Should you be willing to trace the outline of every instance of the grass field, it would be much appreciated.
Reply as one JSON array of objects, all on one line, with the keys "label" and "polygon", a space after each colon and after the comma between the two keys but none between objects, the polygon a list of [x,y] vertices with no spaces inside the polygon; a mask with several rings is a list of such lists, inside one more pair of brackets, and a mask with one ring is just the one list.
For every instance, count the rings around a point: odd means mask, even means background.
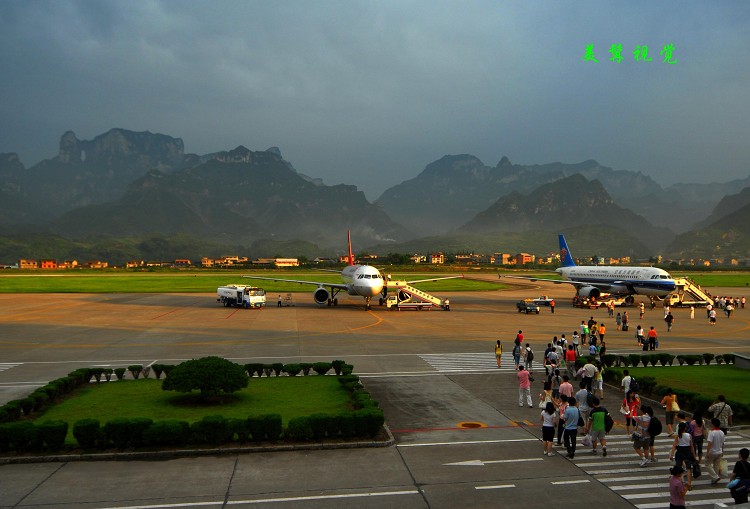
[{"label": "grass field", "polygon": [[[45,274],[34,273],[0,274],[0,293],[215,293],[217,287],[229,284],[242,284],[255,285],[263,288],[268,292],[300,292],[310,290],[313,285],[294,283],[288,283],[242,278],[240,272],[223,273],[181,272],[134,273],[130,272],[83,273],[60,272]],[[448,279],[440,281],[419,283],[418,287],[426,291],[480,291],[497,290],[503,288],[501,284],[465,279]],[[272,272],[268,271],[258,275],[288,279],[340,283],[342,278],[337,274],[305,271]],[[441,276],[430,273],[410,274],[409,280],[422,279]],[[393,274],[400,278],[401,274]]]},{"label": "grass field", "polygon": [[738,368],[733,365],[676,366],[628,368],[630,374],[636,378],[647,376],[654,377],[659,385],[670,387],[703,395],[710,398],[714,398],[720,394],[724,394],[728,400],[747,401],[747,386],[749,374],[747,370]]},{"label": "grass field", "polygon": [[51,420],[62,420],[69,423],[68,441],[73,444],[72,423],[85,418],[95,418],[103,423],[116,418],[146,417],[156,420],[174,419],[195,422],[208,415],[221,415],[227,418],[246,418],[250,416],[275,413],[280,414],[284,425],[292,418],[320,412],[334,414],[351,409],[349,393],[339,383],[336,376],[311,376],[255,378],[251,379],[248,387],[227,398],[222,404],[198,403],[197,392],[187,394],[161,390],[162,381],[151,378],[147,379],[120,381],[90,385],[77,391],[62,403],[52,406],[35,420],[39,423]]}]

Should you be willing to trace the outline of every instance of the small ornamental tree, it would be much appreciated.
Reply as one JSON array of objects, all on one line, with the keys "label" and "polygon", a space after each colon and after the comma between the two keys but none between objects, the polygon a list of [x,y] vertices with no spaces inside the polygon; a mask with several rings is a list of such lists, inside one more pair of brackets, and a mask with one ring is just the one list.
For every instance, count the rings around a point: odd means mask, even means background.
[{"label": "small ornamental tree", "polygon": [[162,384],[162,389],[167,391],[190,392],[195,389],[199,390],[201,399],[232,393],[247,387],[249,378],[245,371],[244,367],[219,357],[211,356],[184,362],[173,368]]}]

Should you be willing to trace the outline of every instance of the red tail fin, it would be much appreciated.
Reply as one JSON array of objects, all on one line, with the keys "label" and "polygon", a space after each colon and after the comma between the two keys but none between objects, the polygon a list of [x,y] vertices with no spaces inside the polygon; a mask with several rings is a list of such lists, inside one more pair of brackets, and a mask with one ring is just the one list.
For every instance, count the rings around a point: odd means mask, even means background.
[{"label": "red tail fin", "polygon": [[355,265],[354,264],[354,256],[352,252],[351,238],[350,231],[349,229],[348,231],[348,264],[351,266]]}]

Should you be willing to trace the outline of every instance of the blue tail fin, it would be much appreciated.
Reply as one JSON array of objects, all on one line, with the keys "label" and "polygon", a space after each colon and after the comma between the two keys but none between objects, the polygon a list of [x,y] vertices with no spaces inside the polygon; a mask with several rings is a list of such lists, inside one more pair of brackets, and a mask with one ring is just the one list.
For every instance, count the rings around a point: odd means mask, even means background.
[{"label": "blue tail fin", "polygon": [[567,243],[563,234],[559,234],[559,243],[560,251],[561,267],[571,267],[576,265],[570,253]]}]

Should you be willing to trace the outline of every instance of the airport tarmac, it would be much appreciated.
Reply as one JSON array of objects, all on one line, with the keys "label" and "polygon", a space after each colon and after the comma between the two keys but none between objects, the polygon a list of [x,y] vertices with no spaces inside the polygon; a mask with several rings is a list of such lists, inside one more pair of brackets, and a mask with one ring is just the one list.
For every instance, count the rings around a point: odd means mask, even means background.
[{"label": "airport tarmac", "polygon": [[[661,309],[648,310],[641,322],[636,308],[629,307],[630,332],[617,331],[606,311],[572,308],[573,288],[546,283],[525,283],[501,292],[450,292],[451,311],[389,311],[376,306],[366,313],[362,300],[345,296],[338,307],[317,307],[310,292],[294,294],[294,306],[276,308],[274,295],[268,295],[272,306],[262,310],[222,308],[211,294],[0,294],[0,403],[21,397],[38,387],[81,366],[126,366],[130,364],[173,363],[210,354],[241,362],[292,362],[343,359],[352,364],[375,399],[379,400],[397,444],[387,448],[245,454],[160,461],[69,462],[0,466],[0,508],[124,508],[257,506],[322,508],[349,502],[359,507],[437,508],[472,507],[577,507],[589,499],[613,507],[661,507],[668,504],[668,451],[671,441],[662,436],[657,442],[659,463],[640,470],[623,428],[613,430],[608,457],[594,456],[580,446],[575,459],[542,456],[538,408],[519,407],[517,385],[509,353],[517,330],[522,330],[539,358],[552,335],[568,335],[590,316],[607,325],[608,353],[638,353],[634,326],[657,327],[661,350],[673,353],[732,352],[750,353],[750,310],[738,309],[730,320],[720,316],[717,326],[710,327],[702,309],[691,320],[687,309],[672,309],[677,319],[668,334]],[[515,301],[545,294],[556,298],[555,314],[544,306],[540,315],[516,313]],[[726,489],[718,489],[703,478],[687,498],[695,502],[732,501]],[[750,439],[734,432],[729,443],[730,460]],[[496,368],[493,347],[497,338],[507,347],[502,368]],[[607,392],[604,403],[618,420],[619,394]],[[737,289],[709,289],[722,294],[737,294]],[[541,381],[539,376],[532,391],[536,403]]]}]

